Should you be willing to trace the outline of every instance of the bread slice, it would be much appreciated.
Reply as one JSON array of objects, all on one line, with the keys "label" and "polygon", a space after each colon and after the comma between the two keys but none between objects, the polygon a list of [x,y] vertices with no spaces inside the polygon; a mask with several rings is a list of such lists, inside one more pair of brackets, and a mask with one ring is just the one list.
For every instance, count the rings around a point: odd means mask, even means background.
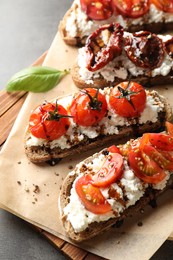
[{"label": "bread slice", "polygon": [[[70,26],[72,26],[76,27],[76,31],[77,31],[76,35],[72,37],[66,28],[67,20],[71,17],[69,16],[74,15],[79,8],[79,3],[75,0],[71,7],[66,13],[61,21],[59,25],[59,30],[63,40],[64,40],[66,44],[74,46],[82,46],[84,45],[89,34],[88,30],[85,31],[87,32],[82,32],[80,28],[80,26],[76,20],[75,23]],[[122,25],[123,27],[125,22],[126,26],[126,30],[130,32],[134,32],[144,30],[150,31],[156,33],[165,32],[169,30],[172,30],[173,26],[173,21],[165,21],[167,20],[161,18],[161,21],[153,22],[149,22],[149,21],[148,17],[144,18],[144,20],[141,24],[140,22],[133,24],[132,19],[125,18],[121,17],[123,18],[119,21],[122,21]],[[94,31],[95,28],[107,23],[115,21],[114,20],[114,15],[111,19],[111,21],[110,20],[100,21],[102,22],[93,21],[94,25],[93,27],[94,29],[90,31],[90,33]],[[88,20],[87,18],[88,22],[90,22],[89,18]]]},{"label": "bread slice", "polygon": [[77,154],[84,152],[97,147],[101,147],[108,143],[116,143],[120,141],[124,142],[128,139],[133,137],[137,137],[141,135],[146,132],[157,132],[163,130],[165,125],[165,121],[170,121],[172,114],[172,110],[170,106],[167,102],[165,98],[154,91],[150,93],[163,104],[163,109],[158,113],[158,117],[156,122],[152,122],[148,121],[147,123],[139,124],[137,119],[131,120],[130,126],[118,126],[118,134],[110,134],[104,135],[100,133],[96,138],[90,138],[85,135],[84,139],[73,145],[69,148],[62,149],[59,147],[55,147],[51,148],[50,144],[47,140],[44,145],[38,145],[28,144],[31,138],[31,135],[27,127],[25,138],[25,152],[30,161],[34,163],[42,163],[48,161],[54,163],[57,161],[70,155]]},{"label": "bread slice", "polygon": [[[136,213],[141,211],[148,203],[152,206],[156,205],[156,200],[158,196],[168,189],[172,187],[173,183],[173,173],[170,178],[163,189],[154,189],[151,184],[146,188],[144,193],[142,197],[138,200],[137,200],[135,204],[126,208],[118,217],[109,218],[108,220],[96,222],[96,221],[89,223],[86,229],[77,232],[74,228],[69,220],[68,221],[67,213],[64,213],[64,208],[69,204],[70,200],[71,190],[74,182],[77,177],[81,174],[86,174],[86,168],[82,169],[82,166],[77,165],[75,169],[70,173],[67,176],[63,183],[60,194],[59,201],[59,208],[60,210],[62,223],[66,232],[67,236],[71,239],[76,242],[80,242],[91,238],[100,234],[109,229],[113,226],[118,227],[123,221],[125,219],[129,216],[135,216]],[[95,158],[98,158],[99,154],[104,153],[105,149],[99,153],[95,154],[87,159],[80,163],[82,165],[86,165],[93,162]]]}]

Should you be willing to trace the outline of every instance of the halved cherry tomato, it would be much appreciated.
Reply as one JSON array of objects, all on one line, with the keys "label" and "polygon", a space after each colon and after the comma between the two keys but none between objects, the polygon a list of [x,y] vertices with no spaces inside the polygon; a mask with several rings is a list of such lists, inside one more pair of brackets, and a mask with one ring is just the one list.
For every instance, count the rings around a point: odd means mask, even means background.
[{"label": "halved cherry tomato", "polygon": [[73,117],[74,122],[82,126],[91,126],[97,124],[105,115],[107,111],[107,104],[106,99],[104,95],[100,93],[98,89],[90,88],[86,88],[88,89],[82,90],[73,98],[70,108],[70,112]]},{"label": "halved cherry tomato", "polygon": [[[173,157],[171,161],[170,157],[172,156],[167,152],[165,154],[161,152],[163,151],[158,150],[152,146],[147,144],[145,145],[144,146],[142,151],[153,160],[163,169],[168,170],[173,170]],[[168,158],[169,156],[169,160]]]},{"label": "halved cherry tomato", "polygon": [[158,149],[166,151],[173,151],[173,137],[172,137],[169,135],[158,133],[150,133],[149,136],[149,140],[152,145]]},{"label": "halved cherry tomato", "polygon": [[104,25],[100,27],[87,38],[86,47],[86,53],[87,53],[86,57],[87,69],[91,71],[95,71],[102,68],[109,62],[121,54],[122,50],[123,33],[124,31],[122,27],[118,24],[117,24],[111,23],[113,24]]},{"label": "halved cherry tomato", "polygon": [[117,181],[121,176],[123,172],[123,157],[118,153],[114,153],[108,155],[106,160],[99,171],[94,175],[92,177],[92,182],[91,182],[94,186],[101,187],[107,187],[112,183]]},{"label": "halved cherry tomato", "polygon": [[125,39],[125,43],[124,41],[125,46],[124,48],[127,55],[130,60],[137,66],[148,69],[153,69],[157,67],[162,63],[164,56],[164,52],[163,43],[161,39],[156,35],[150,32],[146,31],[141,31],[143,32],[139,32],[132,34],[134,35],[128,35]]},{"label": "halved cherry tomato", "polygon": [[138,18],[142,16],[148,12],[149,8],[149,0],[116,0],[112,0],[112,4],[115,9],[122,15],[126,17],[133,18]]},{"label": "halved cherry tomato", "polygon": [[173,124],[167,121],[166,123],[165,123],[168,134],[173,137]]},{"label": "halved cherry tomato", "polygon": [[173,13],[173,0],[151,0],[151,1],[156,7],[162,11],[166,12]]},{"label": "halved cherry tomato", "polygon": [[109,147],[108,150],[109,152],[113,153],[117,153],[121,154],[120,150],[117,146],[113,145]]},{"label": "halved cherry tomato", "polygon": [[75,186],[76,191],[80,199],[84,205],[86,209],[95,214],[104,214],[111,211],[111,206],[104,197],[98,187],[93,186],[90,182],[91,182],[91,176],[89,175],[84,175],[76,181]]},{"label": "halved cherry tomato", "polygon": [[113,13],[113,8],[112,10],[111,1],[113,0],[80,0],[81,8],[87,15],[90,18],[94,20],[105,20],[111,17]]},{"label": "halved cherry tomato", "polygon": [[34,136],[38,138],[42,138],[48,140],[53,140],[57,139],[66,133],[68,129],[70,124],[67,113],[66,109],[61,105],[58,105],[54,103],[46,103],[37,107],[33,110],[29,119],[29,130]]},{"label": "halved cherry tomato", "polygon": [[122,82],[113,88],[110,95],[109,102],[112,109],[119,115],[123,117],[136,117],[140,115],[143,111],[145,107],[146,103],[146,93],[143,87],[140,85],[134,82]]},{"label": "halved cherry tomato", "polygon": [[134,150],[132,149],[129,153],[128,158],[130,166],[133,170],[136,176],[140,179],[147,183],[156,184],[162,181],[166,176],[166,174],[163,169],[159,167],[157,163],[153,160],[151,159],[145,154],[138,149]]}]

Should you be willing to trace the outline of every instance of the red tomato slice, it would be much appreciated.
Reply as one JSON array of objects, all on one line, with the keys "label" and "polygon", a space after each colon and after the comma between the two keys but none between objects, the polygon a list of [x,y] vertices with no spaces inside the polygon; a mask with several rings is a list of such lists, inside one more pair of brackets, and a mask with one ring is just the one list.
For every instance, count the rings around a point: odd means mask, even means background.
[{"label": "red tomato slice", "polygon": [[172,137],[169,135],[158,133],[150,133],[149,136],[149,140],[152,145],[158,149],[166,151],[173,151],[173,137]]},{"label": "red tomato slice", "polygon": [[[154,146],[148,145],[147,144],[145,145],[144,146],[142,151],[153,160],[163,169],[168,170],[173,170],[173,158],[171,161],[170,157],[171,157],[169,153],[167,151],[167,155],[165,152],[165,154],[158,150],[153,147]],[[169,160],[168,158],[169,156]]]},{"label": "red tomato slice", "polygon": [[122,15],[126,17],[133,18],[138,18],[142,16],[148,12],[149,8],[149,0],[116,0],[112,0],[112,4],[115,9]]},{"label": "red tomato slice", "polygon": [[98,89],[97,90],[92,88],[88,88],[83,91],[80,91],[73,99],[70,108],[70,112],[73,117],[74,122],[82,126],[89,126],[96,125],[105,115],[107,111],[107,104],[106,99],[104,95],[100,93]]},{"label": "red tomato slice", "polygon": [[140,179],[147,183],[156,184],[162,181],[166,176],[166,174],[163,169],[160,168],[156,162],[148,157],[147,155],[138,150],[135,150],[137,151],[131,150],[129,153],[128,158],[130,166],[133,170],[136,176]]},{"label": "red tomato slice", "polygon": [[44,139],[49,140],[53,140],[57,139],[66,133],[69,127],[70,123],[68,118],[67,117],[67,112],[65,108],[61,105],[54,104],[50,103],[46,103],[42,105],[37,107],[36,109],[32,111],[29,121],[29,130],[35,137]]},{"label": "red tomato slice", "polygon": [[169,135],[173,137],[173,124],[167,121],[165,125],[166,125],[166,129]]},{"label": "red tomato slice", "polygon": [[84,205],[86,209],[95,214],[104,214],[111,211],[112,210],[111,206],[104,197],[98,187],[93,186],[90,182],[91,182],[91,176],[87,175],[84,175],[76,181],[75,188],[78,195],[80,199]]},{"label": "red tomato slice", "polygon": [[166,12],[173,13],[173,0],[151,0],[151,4],[152,2],[156,7],[162,11]]},{"label": "red tomato slice", "polygon": [[109,100],[110,105],[113,110],[119,115],[123,117],[138,117],[143,111],[145,107],[146,103],[146,93],[143,87],[140,85],[134,82],[129,82],[131,83],[126,82],[122,82],[113,88],[110,95]]},{"label": "red tomato slice", "polygon": [[117,146],[113,145],[109,147],[108,150],[109,152],[113,153],[117,153],[121,154],[120,150]]},{"label": "red tomato slice", "polygon": [[107,187],[114,182],[116,182],[121,176],[123,172],[123,157],[118,153],[113,153],[115,154],[110,154],[108,155],[106,160],[99,171],[94,175],[92,177],[92,182],[91,182],[94,186],[101,187]]},{"label": "red tomato slice", "polygon": [[111,1],[113,0],[80,0],[81,8],[87,15],[90,18],[94,20],[105,20],[111,17],[113,13],[113,8],[112,10]]}]

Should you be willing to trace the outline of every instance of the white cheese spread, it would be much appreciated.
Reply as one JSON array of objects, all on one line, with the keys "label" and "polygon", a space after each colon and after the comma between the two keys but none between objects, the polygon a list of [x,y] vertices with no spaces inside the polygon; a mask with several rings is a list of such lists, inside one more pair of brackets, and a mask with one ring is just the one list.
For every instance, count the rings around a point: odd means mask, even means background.
[{"label": "white cheese spread", "polygon": [[66,30],[68,33],[70,37],[74,37],[78,36],[80,37],[87,36],[97,29],[100,26],[104,24],[108,24],[113,22],[115,23],[119,23],[126,29],[127,29],[132,25],[140,25],[153,23],[166,22],[172,22],[173,20],[173,15],[170,13],[166,13],[157,9],[153,4],[150,5],[149,12],[142,17],[134,19],[130,18],[126,18],[119,14],[115,12],[114,13],[109,19],[100,21],[92,20],[91,21],[88,17],[81,9],[79,0],[75,0],[73,4],[73,10],[68,17],[66,21]]},{"label": "white cheese spread", "polygon": [[[87,210],[82,203],[76,192],[75,185],[76,181],[84,174],[91,173],[89,172],[96,173],[100,169],[104,162],[105,157],[102,153],[100,154],[96,154],[97,156],[91,161],[93,162],[88,162],[84,161],[77,165],[76,169],[69,174],[76,174],[78,176],[73,184],[69,198],[69,202],[63,210],[63,215],[65,215],[67,219],[71,224],[76,232],[80,232],[86,229],[91,222],[96,222],[105,221],[111,218],[117,217],[126,209],[130,206],[134,205],[144,194],[146,189],[150,184],[145,183],[135,176],[134,172],[130,169],[126,160],[124,160],[124,169],[123,174],[119,182],[111,184],[111,186],[107,188],[102,188],[100,189],[104,197],[108,201],[112,208],[112,212],[104,214],[95,214]],[[154,189],[161,190],[165,188],[167,181],[170,176],[169,172],[166,172],[167,174],[164,180],[157,184],[151,185]],[[109,192],[110,188],[116,190],[116,194],[117,193],[120,200],[115,197],[113,198],[110,197]],[[85,171],[82,169],[85,164]],[[124,201],[124,203],[121,202]]]},{"label": "white cheese spread", "polygon": [[[146,90],[147,94],[146,107],[138,119],[129,120],[126,118],[122,117],[117,114],[110,108],[109,101],[109,95],[112,88],[106,88],[99,91],[103,94],[105,94],[108,107],[108,111],[105,117],[95,126],[86,127],[84,126],[80,126],[75,123],[71,117],[70,120],[70,126],[65,135],[62,136],[58,139],[51,141],[49,141],[34,137],[31,133],[26,142],[26,146],[44,146],[49,147],[52,149],[56,147],[63,149],[69,148],[76,145],[82,141],[87,138],[92,139],[96,138],[101,133],[105,135],[113,135],[119,133],[119,127],[127,127],[133,124],[144,124],[148,122],[156,122],[158,118],[158,113],[164,109],[164,105],[160,102],[159,98],[155,95],[155,91],[150,92]],[[58,100],[58,104],[65,106],[63,107],[68,110],[72,100],[73,96],[71,95],[63,98]]]}]

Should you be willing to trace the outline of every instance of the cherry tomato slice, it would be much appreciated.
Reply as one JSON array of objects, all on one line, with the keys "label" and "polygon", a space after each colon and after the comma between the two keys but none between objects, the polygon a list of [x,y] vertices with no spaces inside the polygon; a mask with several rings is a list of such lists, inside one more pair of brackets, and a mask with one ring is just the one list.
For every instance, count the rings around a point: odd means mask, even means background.
[{"label": "cherry tomato slice", "polygon": [[73,99],[70,108],[70,112],[73,117],[74,122],[82,126],[89,126],[96,125],[105,115],[107,111],[107,104],[106,99],[104,95],[100,93],[98,89],[90,88],[88,88],[83,91],[80,91]]},{"label": "cherry tomato slice", "polygon": [[173,59],[173,36],[172,38],[164,43],[167,54]]},{"label": "cherry tomato slice", "polygon": [[156,35],[150,32],[144,31],[136,33],[132,35],[128,35],[125,39],[125,43],[124,41],[125,46],[124,48],[127,55],[130,60],[137,66],[151,70],[159,66],[162,62],[164,58],[164,49],[162,40]]},{"label": "cherry tomato slice", "polygon": [[86,50],[87,56],[86,54],[87,69],[91,71],[95,71],[104,67],[105,65],[116,57],[120,55],[122,51],[123,29],[119,24],[117,24],[111,23],[113,24],[104,25],[91,34],[88,38],[86,44]]},{"label": "cherry tomato slice", "polygon": [[35,137],[44,139],[49,140],[53,140],[57,139],[66,133],[68,129],[70,124],[69,119],[65,116],[67,116],[67,112],[65,108],[61,105],[59,105],[51,103],[46,103],[42,105],[37,107],[36,108],[36,109],[32,111],[29,121],[29,130]]},{"label": "cherry tomato slice", "polygon": [[112,10],[111,1],[113,0],[80,0],[81,8],[87,15],[90,19],[97,20],[105,20],[111,17],[113,13],[113,8]]},{"label": "cherry tomato slice", "polygon": [[80,199],[84,205],[86,209],[95,214],[104,214],[109,212],[112,210],[110,205],[104,197],[98,187],[93,186],[90,182],[91,182],[91,176],[89,175],[84,175],[76,181],[75,186],[76,191]]},{"label": "cherry tomato slice", "polygon": [[120,150],[117,146],[113,145],[109,147],[108,150],[109,152],[113,153],[117,153],[121,154]]},{"label": "cherry tomato slice", "polygon": [[123,157],[118,153],[113,153],[115,154],[110,154],[108,155],[106,160],[99,171],[92,177],[92,182],[91,182],[94,186],[101,187],[107,187],[114,182],[116,182],[121,176],[123,172]]},{"label": "cherry tomato slice", "polygon": [[166,123],[165,123],[168,134],[173,137],[173,124],[167,121]]},{"label": "cherry tomato slice", "polygon": [[136,151],[132,149],[129,153],[128,158],[130,166],[133,170],[136,176],[140,179],[147,183],[156,184],[162,181],[166,176],[166,174],[163,169],[158,166],[158,164],[151,159],[145,154],[138,150],[136,150]]},{"label": "cherry tomato slice", "polygon": [[149,136],[149,140],[152,145],[157,149],[159,149],[165,151],[173,151],[173,137],[172,137],[169,135],[158,133],[150,133]]},{"label": "cherry tomato slice", "polygon": [[123,117],[138,117],[143,111],[146,105],[146,93],[143,87],[140,85],[134,82],[129,82],[131,83],[126,82],[122,82],[113,88],[110,95],[109,99],[110,107],[119,115]]},{"label": "cherry tomato slice", "polygon": [[151,0],[151,4],[152,2],[156,7],[162,11],[166,12],[173,13],[173,0]]},{"label": "cherry tomato slice", "polygon": [[168,170],[173,170],[173,162],[169,159],[168,158],[168,153],[167,151],[167,155],[158,150],[153,147],[154,146],[148,145],[147,144],[145,145],[144,146],[142,151],[153,160],[163,169]]},{"label": "cherry tomato slice", "polygon": [[122,15],[126,17],[133,18],[137,18],[141,17],[147,13],[149,9],[149,0],[116,0],[112,0],[112,4],[114,8],[115,9]]}]

